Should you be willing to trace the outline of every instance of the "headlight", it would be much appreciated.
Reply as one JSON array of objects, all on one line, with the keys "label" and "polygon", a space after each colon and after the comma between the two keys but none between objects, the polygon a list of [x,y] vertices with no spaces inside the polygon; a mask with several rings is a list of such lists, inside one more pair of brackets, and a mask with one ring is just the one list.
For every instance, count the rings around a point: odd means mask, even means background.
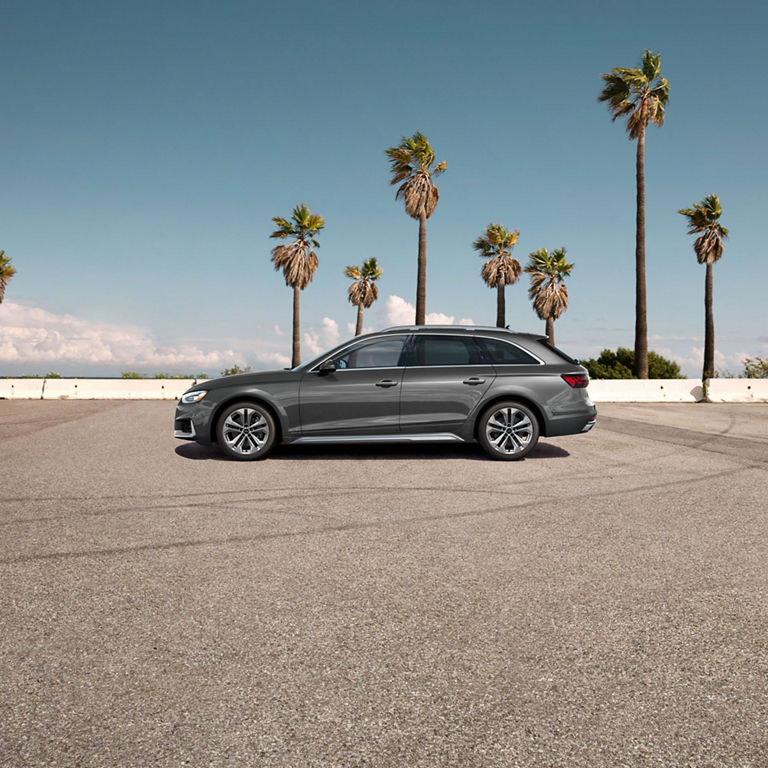
[{"label": "headlight", "polygon": [[186,404],[190,404],[198,402],[207,394],[207,391],[200,390],[196,391],[188,392],[182,395],[180,402]]}]

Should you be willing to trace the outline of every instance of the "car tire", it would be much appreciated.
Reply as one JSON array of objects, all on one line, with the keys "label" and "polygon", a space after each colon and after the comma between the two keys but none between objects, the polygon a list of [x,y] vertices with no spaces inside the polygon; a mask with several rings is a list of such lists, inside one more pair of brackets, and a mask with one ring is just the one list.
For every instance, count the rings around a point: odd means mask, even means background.
[{"label": "car tire", "polygon": [[527,406],[513,400],[508,400],[495,403],[483,412],[478,423],[478,440],[487,454],[493,459],[510,461],[519,460],[527,456],[537,443],[540,435],[540,429],[537,417]]},{"label": "car tire", "polygon": [[227,407],[221,414],[217,422],[216,433],[218,445],[230,458],[242,461],[260,460],[266,458],[271,451],[276,439],[276,430],[273,417],[265,408],[252,402],[238,402]]}]

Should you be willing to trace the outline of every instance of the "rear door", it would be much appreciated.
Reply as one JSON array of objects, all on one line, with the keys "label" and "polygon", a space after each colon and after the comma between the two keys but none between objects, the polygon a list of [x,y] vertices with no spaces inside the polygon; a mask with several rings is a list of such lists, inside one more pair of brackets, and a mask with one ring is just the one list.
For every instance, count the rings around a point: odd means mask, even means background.
[{"label": "rear door", "polygon": [[399,409],[403,371],[402,360],[404,343],[408,336],[404,334],[383,336],[354,343],[337,353],[332,359],[338,369],[328,373],[319,371],[319,364],[302,376],[299,395],[302,436],[380,435],[397,434],[399,430]]},{"label": "rear door", "polygon": [[434,334],[417,334],[412,337],[406,355],[400,409],[401,431],[405,434],[434,433],[457,433],[475,413],[478,404],[496,376],[495,369],[488,361],[481,347],[468,335]]}]

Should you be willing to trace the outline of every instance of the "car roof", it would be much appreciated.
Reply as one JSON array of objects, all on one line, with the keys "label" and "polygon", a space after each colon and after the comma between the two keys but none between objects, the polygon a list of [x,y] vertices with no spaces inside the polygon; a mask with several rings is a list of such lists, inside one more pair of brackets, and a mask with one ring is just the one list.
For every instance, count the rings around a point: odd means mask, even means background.
[{"label": "car roof", "polygon": [[466,334],[475,333],[509,335],[537,340],[545,337],[543,334],[530,333],[514,331],[508,328],[502,328],[495,326],[453,325],[416,325],[412,326],[397,326],[384,329],[376,333],[379,334],[398,333],[413,333],[417,334],[430,333],[443,333]]}]

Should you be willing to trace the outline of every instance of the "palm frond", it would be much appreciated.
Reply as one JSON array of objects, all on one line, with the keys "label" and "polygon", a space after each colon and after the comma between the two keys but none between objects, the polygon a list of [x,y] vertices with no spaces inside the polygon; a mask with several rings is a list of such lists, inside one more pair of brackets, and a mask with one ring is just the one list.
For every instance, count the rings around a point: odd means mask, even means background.
[{"label": "palm frond", "polygon": [[435,153],[425,136],[418,132],[410,137],[402,137],[399,145],[387,149],[386,153],[389,159],[391,176],[390,185],[399,185],[394,198],[404,200],[406,212],[415,219],[424,214],[428,219],[435,210],[439,197],[433,178],[444,172],[447,164],[443,161],[435,165]]},{"label": "palm frond", "polygon": [[11,262],[11,258],[6,256],[4,250],[0,250],[0,304],[3,301],[8,283],[12,277],[16,274],[16,269]]},{"label": "palm frond", "polygon": [[643,55],[640,68],[615,67],[610,73],[601,74],[604,84],[597,101],[606,102],[613,121],[621,117],[627,117],[627,129],[630,139],[637,139],[645,130],[648,124],[653,123],[660,127],[664,122],[666,105],[669,97],[669,83],[661,74],[661,55],[647,50]]},{"label": "palm frond", "polygon": [[700,234],[693,246],[699,263],[712,264],[721,258],[723,253],[723,240],[728,237],[730,231],[719,222],[722,211],[722,207],[717,195],[711,194],[706,196],[699,202],[693,204],[691,208],[681,209],[677,211],[687,219],[688,234]]}]

